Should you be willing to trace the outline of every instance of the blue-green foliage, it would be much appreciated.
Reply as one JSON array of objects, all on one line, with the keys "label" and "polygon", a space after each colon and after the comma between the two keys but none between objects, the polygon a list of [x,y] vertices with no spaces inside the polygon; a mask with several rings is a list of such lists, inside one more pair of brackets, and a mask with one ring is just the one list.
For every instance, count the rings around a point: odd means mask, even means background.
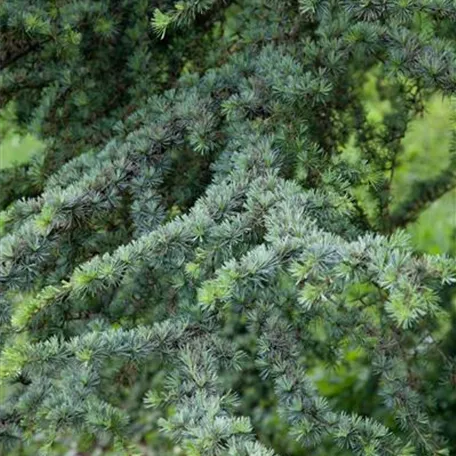
[{"label": "blue-green foliage", "polygon": [[[3,85],[0,89],[22,107],[23,121],[51,139],[43,162],[14,170],[26,179],[22,189],[11,188],[11,173],[3,176],[8,193],[0,219],[0,378],[2,382],[0,438],[4,450],[16,455],[28,450],[54,454],[73,447],[78,451],[118,454],[253,455],[449,455],[456,447],[453,423],[456,407],[452,287],[456,279],[456,263],[451,257],[417,254],[403,228],[456,184],[455,143],[445,166],[414,184],[401,199],[394,194],[395,175],[404,155],[403,137],[431,94],[453,95],[456,90],[455,22],[456,8],[450,1],[292,1],[248,0],[237,6],[211,1],[188,0],[176,3],[154,2],[78,2],[25,7],[23,15],[8,1],[0,8],[5,41],[3,82],[15,79],[29,66],[43,69],[52,82],[28,100],[26,91]],[[112,75],[136,101],[133,113],[122,102],[111,111],[113,85],[101,68],[112,59],[130,59],[139,43],[125,40],[102,56],[108,25],[100,24],[99,7],[106,22],[138,20],[151,41],[140,41],[157,65],[152,73],[138,65]],[[362,89],[374,70],[388,110],[380,119],[370,114]],[[58,75],[81,66],[99,78],[68,80],[63,99]],[[46,36],[22,61],[20,50],[27,33]],[[92,108],[101,116],[89,129]],[[321,380],[326,377],[342,384],[336,389]],[[74,127],[61,136],[61,121]],[[52,57],[61,52],[68,57],[60,64]],[[91,127],[107,133],[92,136]]]}]

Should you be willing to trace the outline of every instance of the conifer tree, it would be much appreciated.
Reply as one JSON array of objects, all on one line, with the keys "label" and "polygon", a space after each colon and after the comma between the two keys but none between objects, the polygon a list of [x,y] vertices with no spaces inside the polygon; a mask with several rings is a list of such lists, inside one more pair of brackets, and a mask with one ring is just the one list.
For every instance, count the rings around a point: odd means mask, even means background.
[{"label": "conifer tree", "polygon": [[[416,253],[404,229],[431,203],[456,186],[456,140],[448,164],[439,175],[413,183],[398,202],[393,197],[392,184],[403,155],[402,139],[411,120],[421,113],[430,94],[452,97],[456,91],[456,4],[451,0],[247,0],[239,2],[208,0],[168,0],[45,1],[5,0],[0,6],[0,105],[15,104],[20,122],[46,142],[46,151],[28,164],[2,171],[0,229],[0,442],[2,454],[62,454],[74,447],[80,454],[241,455],[449,455],[456,451],[456,362],[452,289],[456,280],[456,261],[449,257]],[[392,105],[379,126],[370,120],[360,87],[375,69],[381,97]],[[321,377],[343,383],[335,394],[323,388]]]}]

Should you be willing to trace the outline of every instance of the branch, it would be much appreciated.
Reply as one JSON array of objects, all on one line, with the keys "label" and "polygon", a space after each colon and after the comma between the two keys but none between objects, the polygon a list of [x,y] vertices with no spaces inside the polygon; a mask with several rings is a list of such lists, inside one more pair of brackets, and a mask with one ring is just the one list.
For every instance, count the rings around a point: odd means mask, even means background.
[{"label": "branch", "polygon": [[50,37],[38,43],[36,43],[30,46],[17,54],[14,55],[5,61],[0,62],[0,71],[3,70],[9,66],[16,62],[20,59],[37,50],[50,41],[52,41]]},{"label": "branch", "polygon": [[396,210],[392,212],[389,221],[389,225],[392,230],[403,227],[416,220],[422,211],[428,207],[434,202],[447,193],[456,188],[456,170],[447,170],[436,178],[429,181],[416,183],[412,191],[413,197],[401,204]]}]

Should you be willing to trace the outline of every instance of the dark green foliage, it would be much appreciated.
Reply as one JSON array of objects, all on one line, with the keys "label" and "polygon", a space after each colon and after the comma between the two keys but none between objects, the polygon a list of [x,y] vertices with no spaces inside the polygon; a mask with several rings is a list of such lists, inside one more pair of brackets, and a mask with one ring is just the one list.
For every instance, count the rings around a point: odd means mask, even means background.
[{"label": "dark green foliage", "polygon": [[[0,103],[4,104],[11,100],[17,101],[19,118],[49,143],[48,151],[40,164],[38,182],[18,189],[14,171],[3,171],[4,188],[9,192],[1,200],[3,206],[17,197],[37,192],[44,184],[46,177],[70,158],[88,149],[100,147],[111,135],[113,124],[140,107],[144,98],[173,84],[186,60],[186,51],[197,57],[204,47],[194,50],[195,44],[207,27],[203,21],[186,30],[187,40],[177,37],[164,42],[159,40],[151,26],[151,20],[157,6],[168,8],[173,2],[152,2],[147,0],[71,1],[42,1],[15,0],[3,2],[0,6]],[[196,13],[205,13],[214,2],[189,1],[181,3],[188,6],[174,20],[177,24],[193,22]],[[32,169],[25,174],[38,174]]]},{"label": "dark green foliage", "polygon": [[[451,294],[456,277],[456,262],[450,257],[417,255],[402,229],[436,198],[456,186],[455,158],[439,176],[420,182],[396,205],[390,190],[408,123],[421,112],[426,98],[437,91],[449,97],[456,92],[455,5],[452,1],[289,1],[247,0],[238,4],[189,0],[176,3],[131,1],[24,2],[6,1],[0,8],[2,39],[0,89],[3,102],[16,101],[22,121],[50,143],[42,159],[3,175],[0,253],[0,374],[4,390],[0,412],[0,442],[11,455],[34,448],[53,455],[73,444],[90,454],[101,448],[105,454],[147,454],[146,448],[164,455],[180,450],[187,455],[444,455],[456,451],[456,437],[452,428],[456,406]],[[381,95],[393,107],[378,126],[369,119],[362,98],[361,85],[375,68]],[[319,380],[323,376],[346,385],[336,392],[326,391]],[[345,146],[352,141],[357,153],[348,155]],[[21,175],[20,185],[9,179]]]}]

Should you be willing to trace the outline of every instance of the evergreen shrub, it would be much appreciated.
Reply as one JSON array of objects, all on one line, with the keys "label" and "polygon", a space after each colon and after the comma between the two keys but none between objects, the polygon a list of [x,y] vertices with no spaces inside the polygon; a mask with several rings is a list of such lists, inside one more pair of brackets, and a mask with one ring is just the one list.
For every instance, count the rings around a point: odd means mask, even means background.
[{"label": "evergreen shrub", "polygon": [[[456,270],[454,257],[417,254],[404,229],[429,205],[456,186],[456,140],[445,168],[411,183],[398,203],[392,193],[395,171],[403,158],[403,140],[410,122],[422,113],[428,98],[436,94],[450,98],[456,91],[456,3],[451,0],[184,0],[4,0],[0,5],[0,106],[15,103],[18,121],[46,143],[46,150],[24,165],[1,170],[0,259],[0,441],[2,454],[112,454],[297,456],[302,455],[456,455],[456,314],[451,302]],[[390,106],[380,121],[370,117],[361,89],[374,74],[380,100]]]}]

